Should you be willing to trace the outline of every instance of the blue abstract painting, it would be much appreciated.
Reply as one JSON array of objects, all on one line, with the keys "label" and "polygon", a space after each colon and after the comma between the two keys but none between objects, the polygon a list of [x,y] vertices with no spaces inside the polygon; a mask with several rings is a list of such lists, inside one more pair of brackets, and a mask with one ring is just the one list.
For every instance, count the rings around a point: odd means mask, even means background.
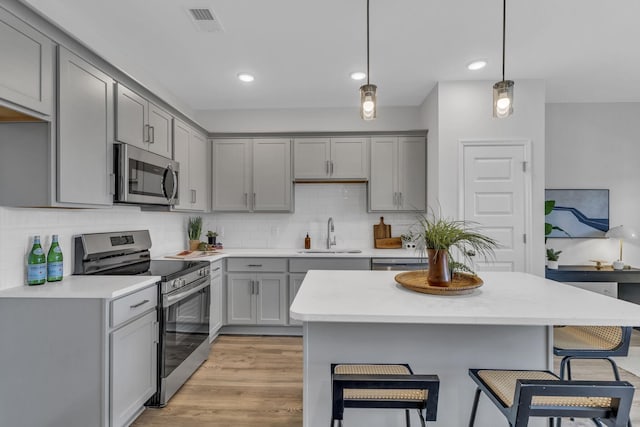
[{"label": "blue abstract painting", "polygon": [[545,200],[555,200],[555,205],[551,213],[545,217],[545,221],[565,231],[566,233],[555,229],[546,237],[555,238],[602,238],[609,229],[609,189],[546,189],[545,194]]}]

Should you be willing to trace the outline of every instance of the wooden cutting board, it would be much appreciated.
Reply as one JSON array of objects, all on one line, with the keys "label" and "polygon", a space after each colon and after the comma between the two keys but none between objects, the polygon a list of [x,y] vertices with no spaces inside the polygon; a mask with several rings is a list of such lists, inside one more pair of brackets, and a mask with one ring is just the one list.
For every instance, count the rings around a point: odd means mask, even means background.
[{"label": "wooden cutting board", "polygon": [[402,242],[400,237],[390,237],[392,238],[376,239],[375,240],[374,248],[385,249],[395,249],[402,248]]},{"label": "wooden cutting board", "polygon": [[374,247],[378,247],[375,244],[377,239],[384,239],[391,238],[391,225],[384,224],[384,218],[380,216],[380,223],[373,225],[373,229]]}]

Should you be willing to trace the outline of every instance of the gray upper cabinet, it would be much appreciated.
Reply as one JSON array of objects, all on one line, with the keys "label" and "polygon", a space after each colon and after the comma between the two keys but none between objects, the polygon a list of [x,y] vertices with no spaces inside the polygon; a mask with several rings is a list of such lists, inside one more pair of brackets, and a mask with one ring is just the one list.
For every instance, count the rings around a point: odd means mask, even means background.
[{"label": "gray upper cabinet", "polygon": [[53,58],[55,46],[52,41],[4,10],[0,8],[0,104],[13,108],[19,107],[38,113],[44,118],[52,115],[53,109]]},{"label": "gray upper cabinet", "polygon": [[174,119],[174,159],[180,163],[179,189],[179,204],[173,206],[175,210],[207,211],[209,205],[209,196],[208,185],[209,181],[208,166],[209,153],[208,142],[203,135],[180,120]]},{"label": "gray upper cabinet", "polygon": [[362,137],[344,137],[342,138],[299,138],[294,140],[294,179],[299,180],[367,180],[369,176],[369,139]]},{"label": "gray upper cabinet", "polygon": [[369,185],[369,211],[424,211],[426,207],[426,142],[424,137],[400,137],[390,136],[372,138],[371,145],[371,175]]},{"label": "gray upper cabinet", "polygon": [[168,158],[172,158],[173,149],[172,126],[172,115],[118,82],[116,98],[116,139],[121,142],[130,144],[150,151]]},{"label": "gray upper cabinet", "polygon": [[113,131],[114,127],[113,108],[113,94],[114,80],[106,74],[64,48],[59,48],[59,85],[57,163],[57,202],[100,205],[111,205],[113,200]]},{"label": "gray upper cabinet", "polygon": [[291,143],[290,139],[274,138],[264,139],[219,139],[213,141],[213,200],[212,207],[214,211],[277,212],[292,211],[291,148]]}]

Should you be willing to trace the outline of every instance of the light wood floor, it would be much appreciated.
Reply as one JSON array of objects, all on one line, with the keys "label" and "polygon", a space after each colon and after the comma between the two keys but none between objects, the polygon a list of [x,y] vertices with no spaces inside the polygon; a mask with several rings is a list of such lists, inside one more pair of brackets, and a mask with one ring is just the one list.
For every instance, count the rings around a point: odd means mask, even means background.
[{"label": "light wood floor", "polygon": [[[255,427],[302,427],[302,339],[298,337],[230,336],[221,336],[214,343],[209,358],[170,401],[166,408],[158,409],[148,409],[133,423],[131,427]],[[612,378],[608,364],[600,361],[575,361],[572,366],[575,379],[587,378],[608,380]],[[640,391],[635,394],[631,416],[635,425],[640,425]],[[622,379],[630,382],[640,390],[640,378],[621,369]],[[571,421],[562,422],[564,427],[594,426],[590,421]],[[632,345],[640,345],[640,335],[635,330]],[[555,372],[559,371],[559,360],[557,358]]]},{"label": "light wood floor", "polygon": [[302,427],[302,339],[297,337],[225,336],[221,336],[214,342],[209,358],[202,366],[173,397],[164,409],[148,409],[133,423],[132,427],[219,427],[224,426],[247,427],[257,426],[272,427]]}]

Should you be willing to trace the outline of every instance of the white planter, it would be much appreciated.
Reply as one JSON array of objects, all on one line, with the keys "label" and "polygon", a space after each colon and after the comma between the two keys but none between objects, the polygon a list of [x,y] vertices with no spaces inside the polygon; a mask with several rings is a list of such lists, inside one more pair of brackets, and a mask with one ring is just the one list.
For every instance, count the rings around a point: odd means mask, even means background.
[{"label": "white planter", "polygon": [[552,269],[558,269],[558,261],[554,261],[548,260],[547,263],[547,268]]},{"label": "white planter", "polygon": [[613,270],[623,270],[624,268],[624,262],[619,260],[617,260],[612,263]]}]

